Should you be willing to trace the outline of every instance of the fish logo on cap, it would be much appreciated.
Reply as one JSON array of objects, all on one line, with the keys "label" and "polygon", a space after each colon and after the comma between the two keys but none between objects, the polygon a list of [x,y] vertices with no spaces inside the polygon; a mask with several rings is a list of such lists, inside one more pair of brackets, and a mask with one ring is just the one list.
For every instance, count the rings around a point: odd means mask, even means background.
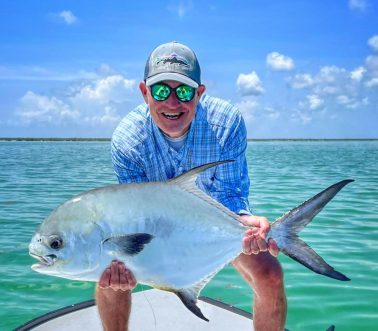
[{"label": "fish logo on cap", "polygon": [[169,65],[178,66],[183,66],[187,68],[188,69],[190,69],[189,61],[184,58],[185,57],[180,56],[175,53],[173,53],[167,56],[159,57],[158,57],[155,62],[155,66],[171,66]]}]

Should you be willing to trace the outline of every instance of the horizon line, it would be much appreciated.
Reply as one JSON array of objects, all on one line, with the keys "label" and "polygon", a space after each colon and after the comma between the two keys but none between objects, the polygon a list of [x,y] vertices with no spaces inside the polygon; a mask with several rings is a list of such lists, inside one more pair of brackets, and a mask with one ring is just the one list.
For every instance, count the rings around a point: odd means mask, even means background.
[{"label": "horizon line", "polygon": [[[0,141],[111,141],[111,138],[100,138],[88,137],[84,138],[72,137],[0,137]],[[378,138],[247,138],[247,141],[377,141]]]}]

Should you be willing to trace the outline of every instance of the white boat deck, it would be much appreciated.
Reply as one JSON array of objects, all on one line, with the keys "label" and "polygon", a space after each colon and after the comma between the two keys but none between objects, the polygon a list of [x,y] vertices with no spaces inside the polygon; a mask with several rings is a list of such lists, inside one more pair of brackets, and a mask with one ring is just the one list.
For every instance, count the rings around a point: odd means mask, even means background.
[{"label": "white boat deck", "polygon": [[[189,311],[182,303],[176,295],[167,292],[156,290],[146,290],[148,291],[138,292],[133,294],[133,307],[130,322],[130,331],[168,331],[172,330],[189,331],[207,331],[252,330],[252,324],[251,315],[243,311],[211,299],[203,298],[199,300],[198,304],[204,315],[211,321],[207,322],[202,320]],[[39,331],[80,331],[89,330],[93,331],[102,330],[101,322],[97,311],[97,307],[91,303],[87,303],[91,306],[81,309],[84,305],[78,305],[51,313],[33,321],[15,330],[20,331],[30,330]]]}]

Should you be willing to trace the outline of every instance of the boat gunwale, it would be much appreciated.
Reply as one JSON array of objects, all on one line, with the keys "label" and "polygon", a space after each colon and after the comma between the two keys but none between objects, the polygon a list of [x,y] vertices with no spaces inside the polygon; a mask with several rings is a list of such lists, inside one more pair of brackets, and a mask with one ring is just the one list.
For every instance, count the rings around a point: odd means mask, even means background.
[{"label": "boat gunwale", "polygon": [[[13,331],[27,331],[31,329],[44,324],[56,318],[61,317],[70,313],[91,307],[96,305],[95,299],[92,299],[67,306],[57,309],[42,315],[33,319],[14,329]],[[198,299],[204,302],[212,305],[226,310],[241,316],[248,318],[252,320],[252,314],[246,311],[218,300],[204,296],[200,296]]]}]

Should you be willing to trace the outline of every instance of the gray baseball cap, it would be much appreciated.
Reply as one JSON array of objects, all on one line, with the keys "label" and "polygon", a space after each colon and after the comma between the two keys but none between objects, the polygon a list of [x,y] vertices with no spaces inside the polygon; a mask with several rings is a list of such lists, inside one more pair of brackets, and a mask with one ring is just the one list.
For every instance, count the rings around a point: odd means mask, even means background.
[{"label": "gray baseball cap", "polygon": [[145,68],[144,79],[146,81],[146,85],[149,86],[164,80],[171,80],[178,81],[193,87],[196,88],[201,84],[200,71],[200,67],[195,53],[188,47],[180,43],[174,41],[163,44],[154,49],[147,60]]}]

